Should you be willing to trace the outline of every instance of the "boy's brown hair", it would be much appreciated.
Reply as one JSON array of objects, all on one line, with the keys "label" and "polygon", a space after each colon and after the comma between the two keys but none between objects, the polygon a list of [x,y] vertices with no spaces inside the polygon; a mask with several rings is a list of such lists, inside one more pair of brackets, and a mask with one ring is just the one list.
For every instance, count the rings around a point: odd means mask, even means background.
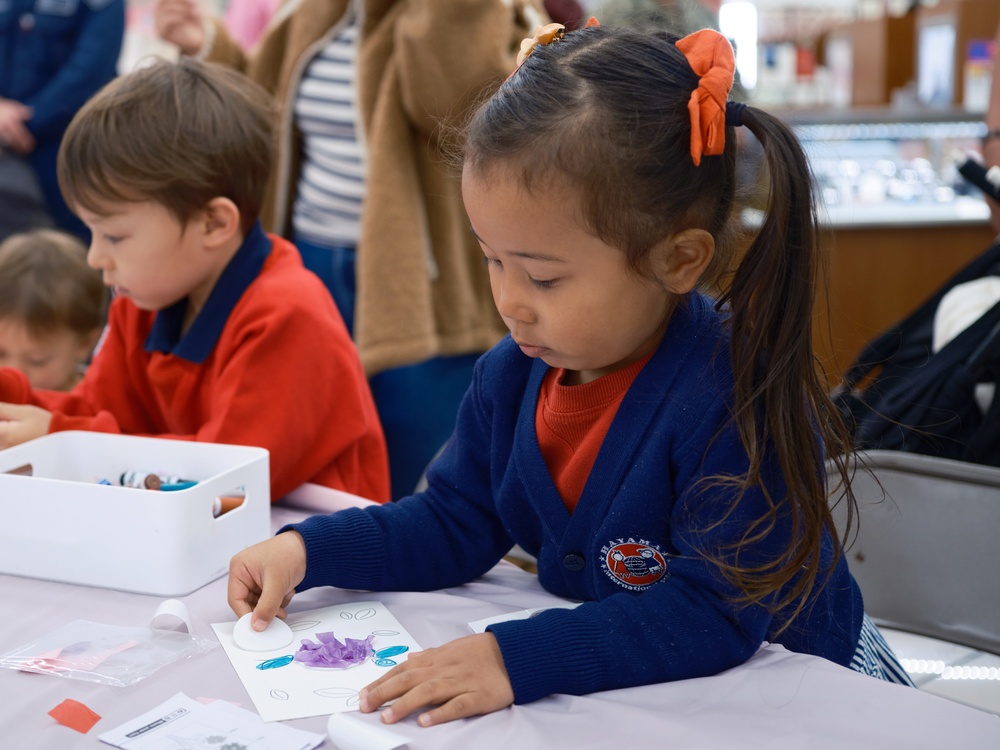
[{"label": "boy's brown hair", "polygon": [[156,202],[166,207],[183,225],[215,197],[230,198],[239,210],[244,235],[259,216],[273,159],[273,105],[271,95],[244,75],[222,66],[183,58],[177,62],[158,60],[110,82],[80,109],[65,132],[58,156],[58,181],[68,204],[100,214],[108,202]]},{"label": "boy's brown hair", "polygon": [[82,338],[103,326],[107,294],[99,273],[86,264],[86,248],[78,238],[60,231],[43,229],[12,235],[0,244],[0,319],[12,319],[21,322],[32,337],[44,338],[67,328]]}]

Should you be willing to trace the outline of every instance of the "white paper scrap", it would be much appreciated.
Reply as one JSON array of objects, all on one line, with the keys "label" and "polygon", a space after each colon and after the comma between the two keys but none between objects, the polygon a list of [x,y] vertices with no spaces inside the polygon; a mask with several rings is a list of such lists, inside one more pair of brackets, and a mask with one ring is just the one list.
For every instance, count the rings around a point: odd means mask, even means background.
[{"label": "white paper scrap", "polygon": [[239,747],[248,750],[312,750],[326,741],[324,736],[280,724],[265,723],[256,714],[223,702],[205,705],[194,700],[183,693],[177,693],[174,697],[136,718],[99,736],[102,742],[126,750],[186,750],[197,747]]},{"label": "white paper scrap", "polygon": [[363,722],[355,718],[350,714],[331,714],[328,721],[327,730],[329,738],[339,750],[394,750],[408,744],[409,738],[379,726]]},{"label": "white paper scrap", "polygon": [[192,628],[189,613],[185,604],[178,599],[167,599],[160,604],[155,612],[150,624],[151,630],[165,630],[186,633],[192,633]]},{"label": "white paper scrap", "polygon": [[474,633],[481,633],[485,632],[487,626],[495,623],[515,620],[528,619],[542,612],[552,609],[572,609],[580,605],[578,603],[568,603],[548,607],[534,608],[526,609],[473,621],[467,624]]}]

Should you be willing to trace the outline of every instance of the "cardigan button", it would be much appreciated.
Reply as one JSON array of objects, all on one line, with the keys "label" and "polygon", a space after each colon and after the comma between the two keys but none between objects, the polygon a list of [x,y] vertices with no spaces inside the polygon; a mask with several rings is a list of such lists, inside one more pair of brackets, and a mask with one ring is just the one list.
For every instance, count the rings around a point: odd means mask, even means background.
[{"label": "cardigan button", "polygon": [[29,12],[21,14],[18,20],[20,30],[24,32],[29,32],[35,27],[36,23],[34,15]]},{"label": "cardigan button", "polygon": [[581,555],[575,554],[569,554],[564,557],[563,562],[565,568],[570,571],[580,571],[585,567],[586,563],[585,559]]}]

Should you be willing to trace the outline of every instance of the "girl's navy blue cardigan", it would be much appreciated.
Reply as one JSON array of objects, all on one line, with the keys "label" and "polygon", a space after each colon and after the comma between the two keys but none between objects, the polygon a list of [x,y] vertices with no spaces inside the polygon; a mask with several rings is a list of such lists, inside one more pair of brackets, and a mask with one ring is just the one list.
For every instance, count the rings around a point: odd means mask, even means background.
[{"label": "girl's navy blue cardigan", "polygon": [[[455,432],[439,459],[428,470],[428,490],[395,503],[312,518],[294,526],[306,541],[307,574],[299,589],[323,585],[372,590],[430,590],[460,585],[486,573],[516,543],[537,557],[540,583],[555,595],[585,602],[575,609],[553,609],[530,619],[494,624],[489,629],[498,640],[518,704],[554,693],[578,694],[713,674],[744,662],[767,640],[847,666],[856,649],[863,616],[862,596],[842,557],[791,627],[775,637],[782,620],[762,607],[735,604],[736,592],[699,551],[740,538],[749,519],[759,516],[765,504],[760,490],[746,492],[735,513],[719,523],[731,491],[717,485],[705,489],[704,478],[742,473],[748,461],[730,417],[732,382],[724,320],[708,299],[694,295],[674,313],[662,343],[630,387],[609,430],[573,515],[563,505],[540,453],[535,430],[536,401],[547,365],[524,356],[509,337],[481,358],[458,416]],[[768,560],[785,544],[789,529],[780,525],[767,539],[742,549],[739,560],[746,564]],[[780,497],[784,484],[773,460],[765,467],[767,487]],[[832,560],[833,541],[827,538],[821,557]]]}]

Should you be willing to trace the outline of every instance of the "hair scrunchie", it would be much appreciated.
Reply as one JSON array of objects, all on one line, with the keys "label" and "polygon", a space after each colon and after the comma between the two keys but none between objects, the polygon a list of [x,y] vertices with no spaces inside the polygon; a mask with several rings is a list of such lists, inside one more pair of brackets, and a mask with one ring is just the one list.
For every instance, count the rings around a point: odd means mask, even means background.
[{"label": "hair scrunchie", "polygon": [[734,80],[735,60],[731,44],[721,33],[711,29],[703,29],[678,40],[675,45],[685,56],[694,73],[699,77],[698,85],[689,98],[688,107],[691,123],[691,142],[690,147],[693,164],[699,166],[703,155],[719,155],[723,153],[725,144],[726,104]]},{"label": "hair scrunchie", "polygon": [[742,116],[748,105],[742,102],[729,101],[726,105],[725,112],[725,125],[737,127],[743,125]]}]

